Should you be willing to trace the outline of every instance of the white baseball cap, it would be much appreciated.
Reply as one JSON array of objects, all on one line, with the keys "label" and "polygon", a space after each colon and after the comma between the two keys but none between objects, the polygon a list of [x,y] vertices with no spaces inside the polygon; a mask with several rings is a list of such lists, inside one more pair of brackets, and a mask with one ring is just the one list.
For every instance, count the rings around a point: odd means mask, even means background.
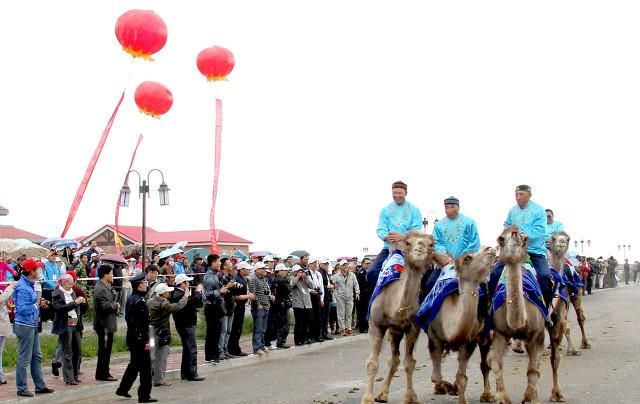
[{"label": "white baseball cap", "polygon": [[318,262],[320,263],[318,264],[330,264],[330,260],[328,258],[322,257],[324,258],[320,258]]},{"label": "white baseball cap", "polygon": [[250,269],[250,265],[245,261],[240,261],[236,266],[237,271],[238,270],[245,269]]},{"label": "white baseball cap", "polygon": [[350,263],[348,261],[343,259],[343,261],[342,259],[339,263],[340,266],[347,265]]},{"label": "white baseball cap", "polygon": [[285,264],[281,263],[280,263],[276,265],[275,269],[276,273],[278,271],[283,271],[281,270],[287,271],[288,268],[287,268]]},{"label": "white baseball cap", "polygon": [[169,286],[165,283],[161,283],[155,288],[155,292],[157,295],[161,295],[161,294],[166,292],[170,292],[174,290],[174,288]]},{"label": "white baseball cap", "polygon": [[292,269],[293,272],[301,270],[303,268],[299,265],[297,264],[293,266]]},{"label": "white baseball cap", "polygon": [[310,257],[308,261],[308,264],[311,264],[315,262],[319,262],[318,259],[319,258],[314,257]]},{"label": "white baseball cap", "polygon": [[186,281],[191,281],[195,278],[191,277],[190,277],[185,274],[180,274],[175,277],[175,284],[177,285],[182,283]]},{"label": "white baseball cap", "polygon": [[269,255],[268,255],[263,258],[263,262],[273,262],[274,260],[273,256]]},{"label": "white baseball cap", "polygon": [[262,269],[266,268],[266,265],[262,262],[257,262],[254,267],[256,269]]}]

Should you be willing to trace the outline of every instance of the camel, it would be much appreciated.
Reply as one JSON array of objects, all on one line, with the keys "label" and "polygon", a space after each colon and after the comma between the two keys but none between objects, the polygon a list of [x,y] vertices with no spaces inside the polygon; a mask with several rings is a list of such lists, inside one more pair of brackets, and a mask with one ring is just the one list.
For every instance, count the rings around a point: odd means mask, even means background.
[{"label": "camel", "polygon": [[[413,387],[413,374],[416,362],[413,356],[413,351],[421,330],[415,325],[413,319],[419,307],[419,302],[418,298],[422,277],[431,261],[434,243],[432,236],[416,231],[412,231],[407,234],[405,241],[394,243],[393,249],[401,249],[405,260],[405,265],[399,279],[388,284],[373,301],[370,307],[369,330],[368,334],[371,349],[371,353],[366,362],[366,369],[368,380],[367,388],[360,403],[371,404],[375,402],[387,402],[390,384],[400,362],[399,344],[406,335],[404,365],[407,383],[404,399],[404,403],[409,404],[420,403]],[[373,386],[378,369],[378,360],[384,337],[388,330],[392,354],[388,362],[389,370],[382,389],[374,399]]]},{"label": "camel", "polygon": [[[578,287],[578,292],[574,295],[570,296],[570,301],[576,313],[577,321],[580,328],[582,338],[581,345],[581,349],[590,349],[591,346],[586,336],[584,326],[586,318],[584,312],[582,305],[582,297],[584,293],[584,287]],[[570,334],[570,327],[567,327],[565,334],[568,346],[567,354],[570,355],[575,356],[579,355],[579,351],[575,347],[571,339]]]},{"label": "camel", "polygon": [[[565,401],[561,393],[558,378],[558,370],[560,363],[560,348],[562,340],[565,335],[569,338],[567,333],[568,327],[568,322],[567,318],[569,309],[569,303],[564,301],[558,294],[553,299],[552,304],[551,315],[554,320],[554,326],[549,328],[549,332],[551,343],[551,361],[553,376],[553,386],[550,401]],[[570,238],[567,233],[561,231],[552,236],[550,250],[550,260],[551,266],[550,270],[557,273],[557,277],[562,278],[564,268],[566,264],[565,255],[569,247]],[[559,293],[559,288],[556,293]]]},{"label": "camel", "polygon": [[[466,371],[468,362],[479,342],[481,357],[481,368],[483,375],[485,388],[480,400],[484,402],[490,402],[493,397],[490,390],[489,381],[489,373],[490,369],[487,362],[487,356],[490,346],[490,336],[484,336],[484,317],[478,315],[479,294],[478,290],[480,283],[486,279],[494,263],[496,256],[495,248],[486,247],[476,254],[465,254],[456,259],[454,265],[458,280],[458,293],[449,294],[445,299],[437,315],[429,325],[427,332],[429,339],[429,350],[433,366],[432,379],[434,383],[434,394],[458,394],[458,404],[466,404],[465,394],[467,383]],[[441,373],[441,362],[444,352],[449,350],[458,351],[458,370],[456,376],[455,385],[443,380]]]},{"label": "camel", "polygon": [[513,225],[504,229],[497,241],[500,249],[499,259],[505,264],[506,278],[506,302],[494,312],[492,318],[494,331],[490,354],[490,365],[494,372],[496,379],[496,392],[494,397],[497,404],[510,404],[511,402],[505,390],[503,371],[503,357],[510,338],[518,338],[524,341],[529,359],[527,371],[528,386],[525,391],[522,403],[540,403],[538,398],[537,387],[539,376],[539,355],[544,348],[545,330],[545,318],[535,304],[525,298],[523,290],[523,265],[528,256],[527,251],[528,236]]}]

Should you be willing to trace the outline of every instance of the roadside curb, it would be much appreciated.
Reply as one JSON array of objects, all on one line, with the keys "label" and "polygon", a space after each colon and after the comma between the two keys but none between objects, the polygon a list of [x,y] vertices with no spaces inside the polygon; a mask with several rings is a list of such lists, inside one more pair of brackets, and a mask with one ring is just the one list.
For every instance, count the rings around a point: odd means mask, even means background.
[{"label": "roadside curb", "polygon": [[[225,360],[216,365],[204,363],[198,365],[198,375],[203,376],[212,375],[222,371],[250,366],[263,362],[278,360],[321,350],[325,347],[333,347],[368,339],[368,334],[361,334],[349,337],[342,337],[329,341],[302,346],[295,346],[285,350],[279,349],[264,357],[254,354],[244,357]],[[28,403],[46,400],[54,401],[67,400],[77,400],[88,399],[97,395],[113,393],[115,402],[119,399],[114,395],[120,381],[115,382],[107,382],[97,385],[87,386],[66,390],[57,390],[54,394],[29,398],[18,398],[2,401],[8,403]],[[180,368],[166,371],[165,381],[174,382],[182,382],[180,376]],[[136,397],[137,381],[130,393],[133,397],[131,403]],[[153,387],[152,396],[157,392],[161,392],[163,387]],[[128,357],[123,356],[117,358],[120,362],[128,362]],[[184,383],[192,383],[196,388],[199,382],[188,382]],[[181,352],[181,347],[176,347],[177,352]]]}]

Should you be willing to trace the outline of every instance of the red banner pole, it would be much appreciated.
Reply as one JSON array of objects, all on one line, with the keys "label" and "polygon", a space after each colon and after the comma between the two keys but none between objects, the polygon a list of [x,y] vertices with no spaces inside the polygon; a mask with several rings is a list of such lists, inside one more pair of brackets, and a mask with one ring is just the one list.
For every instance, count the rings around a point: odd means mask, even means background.
[{"label": "red banner pole", "polygon": [[97,146],[86,169],[84,176],[79,186],[71,206],[64,229],[61,234],[61,237],[64,238],[68,231],[72,223],[76,213],[79,207],[96,165],[107,139],[119,108],[124,98],[125,93],[124,90],[118,102],[118,103],[109,120],[101,136]]},{"label": "red banner pole", "polygon": [[213,190],[212,197],[212,204],[210,214],[210,230],[211,252],[213,254],[219,254],[218,240],[218,236],[215,225],[215,211],[218,188],[221,154],[222,115],[222,102],[220,99],[216,99],[216,116],[215,139],[214,170]]}]

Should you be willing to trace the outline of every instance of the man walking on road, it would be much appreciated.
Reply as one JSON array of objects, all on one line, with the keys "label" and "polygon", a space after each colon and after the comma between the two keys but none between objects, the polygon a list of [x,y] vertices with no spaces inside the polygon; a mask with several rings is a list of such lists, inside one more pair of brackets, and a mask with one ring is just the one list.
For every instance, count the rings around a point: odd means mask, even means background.
[{"label": "man walking on road", "polygon": [[113,278],[113,269],[111,265],[103,264],[97,269],[99,279],[96,284],[94,291],[94,322],[93,326],[98,338],[98,357],[95,375],[95,379],[101,381],[118,381],[110,373],[109,369],[111,353],[113,342],[113,336],[117,329],[116,316],[120,309],[120,304],[116,301],[117,293],[111,286]]}]

